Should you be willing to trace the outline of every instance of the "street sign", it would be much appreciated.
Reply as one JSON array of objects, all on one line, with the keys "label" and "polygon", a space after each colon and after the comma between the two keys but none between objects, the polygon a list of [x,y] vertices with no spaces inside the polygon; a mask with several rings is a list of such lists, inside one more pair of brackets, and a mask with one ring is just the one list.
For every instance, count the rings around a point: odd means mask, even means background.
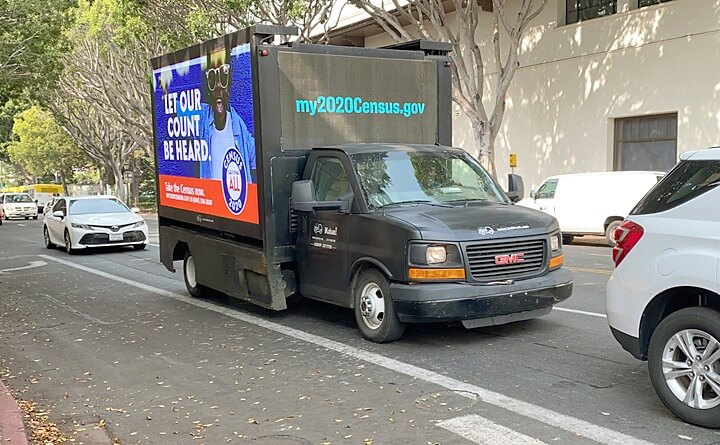
[{"label": "street sign", "polygon": [[510,168],[516,168],[517,166],[517,154],[513,153],[511,153],[509,159]]},{"label": "street sign", "polygon": [[131,171],[127,171],[123,172],[123,179],[126,183],[133,182],[134,176],[133,172]]}]

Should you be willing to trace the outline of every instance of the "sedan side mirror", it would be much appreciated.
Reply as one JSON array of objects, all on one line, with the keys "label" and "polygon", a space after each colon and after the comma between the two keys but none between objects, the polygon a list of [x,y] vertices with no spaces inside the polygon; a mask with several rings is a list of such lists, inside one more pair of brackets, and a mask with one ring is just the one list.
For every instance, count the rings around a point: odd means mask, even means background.
[{"label": "sedan side mirror", "polygon": [[292,188],[292,209],[297,212],[309,213],[318,210],[341,210],[346,209],[349,211],[349,201],[317,201],[315,193],[315,187],[312,180],[303,180],[294,182]]},{"label": "sedan side mirror", "polygon": [[55,211],[52,213],[53,217],[60,218],[58,219],[63,219],[65,215],[64,214],[62,211],[58,210],[59,211]]}]

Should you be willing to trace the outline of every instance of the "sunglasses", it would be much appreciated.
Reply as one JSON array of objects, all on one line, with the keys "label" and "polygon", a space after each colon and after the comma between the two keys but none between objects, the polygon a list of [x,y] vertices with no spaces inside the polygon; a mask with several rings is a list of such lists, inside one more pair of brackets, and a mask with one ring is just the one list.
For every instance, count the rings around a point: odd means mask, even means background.
[{"label": "sunglasses", "polygon": [[207,69],[206,73],[207,83],[208,88],[211,92],[215,90],[219,84],[221,88],[225,89],[228,85],[230,76],[230,64],[224,64],[216,68],[211,68]]}]

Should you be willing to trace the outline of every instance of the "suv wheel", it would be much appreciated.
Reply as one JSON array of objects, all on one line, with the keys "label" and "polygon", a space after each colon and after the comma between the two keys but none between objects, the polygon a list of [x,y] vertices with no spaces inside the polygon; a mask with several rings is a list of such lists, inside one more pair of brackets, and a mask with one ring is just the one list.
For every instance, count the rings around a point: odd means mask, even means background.
[{"label": "suv wheel", "polygon": [[361,273],[356,279],[353,291],[354,303],[354,311],[356,322],[361,333],[366,339],[379,343],[395,341],[401,337],[406,325],[400,321],[395,311],[388,282],[384,275],[375,269],[370,269]]},{"label": "suv wheel", "polygon": [[648,364],[651,380],[659,397],[668,409],[686,422],[710,428],[720,428],[720,312],[704,307],[695,307],[677,311],[663,320],[653,334],[650,343],[648,357]]}]

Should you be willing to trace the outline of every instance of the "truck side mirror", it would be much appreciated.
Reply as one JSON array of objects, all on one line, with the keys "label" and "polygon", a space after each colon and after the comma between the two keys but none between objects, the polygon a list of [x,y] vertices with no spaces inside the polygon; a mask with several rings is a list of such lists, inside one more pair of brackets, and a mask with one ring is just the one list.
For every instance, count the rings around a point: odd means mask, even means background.
[{"label": "truck side mirror", "polygon": [[519,175],[510,173],[512,174],[508,174],[508,190],[507,194],[511,202],[515,203],[521,200],[524,196],[524,183],[522,177]]},{"label": "truck side mirror", "polygon": [[318,210],[339,210],[343,211],[347,208],[348,212],[350,207],[347,200],[341,201],[317,201],[315,194],[315,188],[312,179],[293,182],[291,198],[292,200],[292,209],[297,212],[309,213]]}]

